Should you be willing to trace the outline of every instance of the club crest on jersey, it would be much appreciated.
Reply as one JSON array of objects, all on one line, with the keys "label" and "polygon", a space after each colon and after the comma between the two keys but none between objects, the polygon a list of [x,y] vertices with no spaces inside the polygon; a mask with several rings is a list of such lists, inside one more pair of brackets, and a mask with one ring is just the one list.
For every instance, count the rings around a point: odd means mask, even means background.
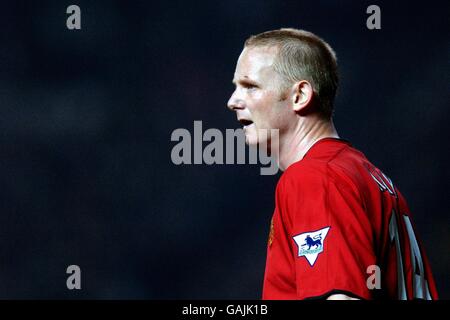
[{"label": "club crest on jersey", "polygon": [[316,261],[318,256],[324,249],[324,241],[330,228],[331,227],[326,227],[317,231],[307,232],[294,236],[293,238],[298,247],[298,257],[304,256],[312,267]]},{"label": "club crest on jersey", "polygon": [[270,248],[273,242],[274,231],[274,227],[273,218],[271,219],[270,228],[268,241],[268,245]]}]

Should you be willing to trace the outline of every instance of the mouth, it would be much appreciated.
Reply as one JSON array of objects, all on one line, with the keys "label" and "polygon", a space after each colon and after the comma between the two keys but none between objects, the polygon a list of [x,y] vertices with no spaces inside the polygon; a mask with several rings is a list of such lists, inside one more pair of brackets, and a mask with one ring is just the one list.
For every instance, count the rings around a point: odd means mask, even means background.
[{"label": "mouth", "polygon": [[249,125],[253,124],[253,121],[245,119],[239,119],[239,122],[245,127],[249,126]]}]

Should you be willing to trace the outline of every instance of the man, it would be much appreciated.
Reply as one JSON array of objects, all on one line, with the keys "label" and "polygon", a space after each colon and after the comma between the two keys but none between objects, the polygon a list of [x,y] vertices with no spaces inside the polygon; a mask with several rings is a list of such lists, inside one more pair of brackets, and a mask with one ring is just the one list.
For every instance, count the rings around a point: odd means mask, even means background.
[{"label": "man", "polygon": [[[233,81],[236,87],[228,103],[228,108],[236,112],[238,120],[243,125],[247,144],[252,145],[265,143],[269,145],[278,144],[280,169],[285,171],[279,180],[276,191],[276,205],[270,229],[262,299],[309,299],[313,298],[346,299],[437,299],[437,292],[428,261],[422,248],[417,241],[406,201],[389,178],[373,165],[347,141],[340,139],[332,120],[333,104],[338,84],[336,55],[327,43],[312,33],[293,29],[280,29],[249,37],[238,60]],[[279,129],[279,141],[273,141],[265,134],[268,129]]]}]

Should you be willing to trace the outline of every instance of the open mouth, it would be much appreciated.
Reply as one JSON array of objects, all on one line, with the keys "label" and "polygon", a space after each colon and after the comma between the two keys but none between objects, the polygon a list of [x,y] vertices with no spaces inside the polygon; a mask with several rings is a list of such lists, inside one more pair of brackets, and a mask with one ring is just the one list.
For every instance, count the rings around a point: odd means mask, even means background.
[{"label": "open mouth", "polygon": [[252,124],[253,122],[253,121],[245,119],[240,119],[239,121],[244,127]]}]

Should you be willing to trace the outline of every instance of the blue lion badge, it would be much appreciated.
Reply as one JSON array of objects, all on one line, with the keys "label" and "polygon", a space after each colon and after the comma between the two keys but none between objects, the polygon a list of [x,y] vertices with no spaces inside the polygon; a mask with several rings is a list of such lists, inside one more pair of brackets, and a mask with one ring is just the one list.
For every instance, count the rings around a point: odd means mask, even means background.
[{"label": "blue lion badge", "polygon": [[317,248],[315,249],[322,247],[322,241],[321,243],[322,238],[320,233],[319,235],[314,238],[316,239],[312,239],[310,235],[307,235],[305,239],[306,243],[302,245],[302,247],[307,246],[308,246],[308,250],[311,250],[311,246],[315,246]]},{"label": "blue lion badge", "polygon": [[324,249],[324,241],[329,231],[330,227],[326,227],[317,231],[307,232],[294,236],[293,238],[298,248],[298,257],[305,256],[311,267],[313,266],[318,256]]}]

